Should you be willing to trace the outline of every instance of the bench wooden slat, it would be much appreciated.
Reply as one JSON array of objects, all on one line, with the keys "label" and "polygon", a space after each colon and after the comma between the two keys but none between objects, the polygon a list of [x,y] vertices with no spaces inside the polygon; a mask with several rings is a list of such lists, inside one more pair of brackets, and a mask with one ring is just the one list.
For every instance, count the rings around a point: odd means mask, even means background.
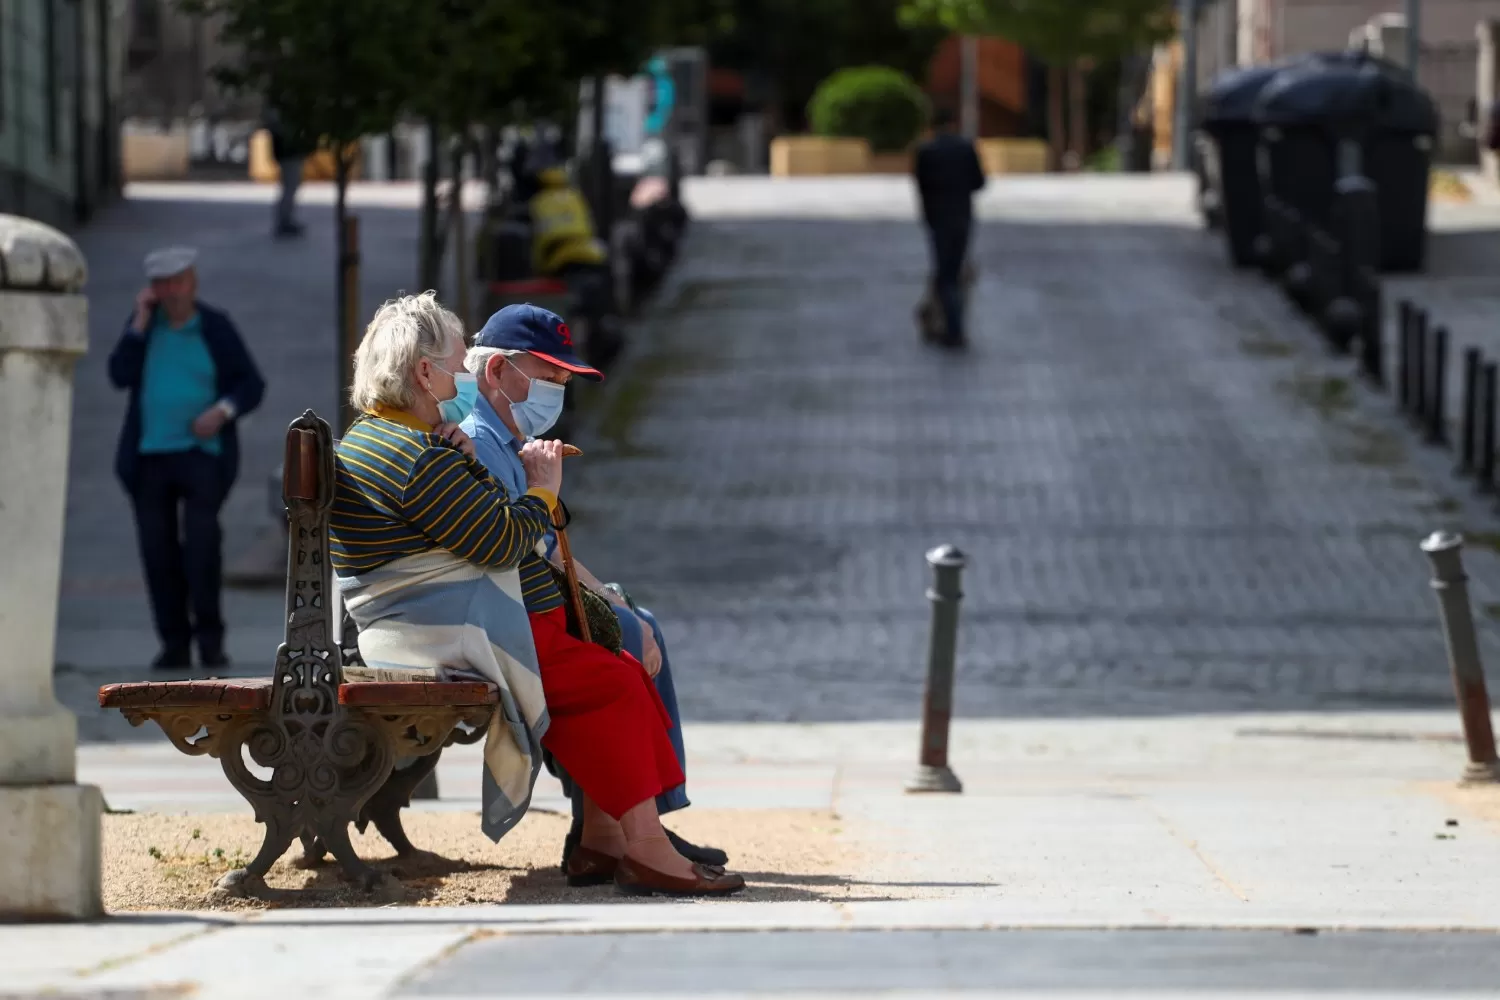
[{"label": "bench wooden slat", "polygon": [[342,684],[338,696],[340,704],[350,707],[380,707],[403,708],[479,706],[497,704],[498,692],[486,683],[475,681],[368,681]]},{"label": "bench wooden slat", "polygon": [[[261,711],[270,708],[271,681],[268,677],[227,680],[188,680],[184,681],[116,683],[100,687],[98,698],[101,707],[119,709],[219,708],[228,711]],[[339,703],[348,707],[397,708],[456,707],[491,705],[498,702],[498,693],[484,682],[456,681],[450,682],[405,681],[344,683],[339,689]]]},{"label": "bench wooden slat", "polygon": [[228,711],[251,711],[264,710],[269,707],[272,681],[268,678],[245,678],[228,680],[195,680],[164,682],[141,682],[108,684],[100,688],[98,698],[100,707],[121,709],[186,708],[222,708]]}]

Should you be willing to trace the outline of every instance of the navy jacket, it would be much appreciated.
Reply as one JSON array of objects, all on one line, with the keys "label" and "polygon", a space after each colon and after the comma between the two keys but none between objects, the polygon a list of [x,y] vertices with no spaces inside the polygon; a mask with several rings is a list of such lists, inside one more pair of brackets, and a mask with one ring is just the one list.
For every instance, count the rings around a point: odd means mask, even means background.
[{"label": "navy jacket", "polygon": [[923,216],[928,225],[935,228],[952,225],[967,225],[972,217],[972,196],[985,186],[985,176],[973,142],[955,133],[943,131],[919,147],[915,157],[914,174],[920,197]]},{"label": "navy jacket", "polygon": [[[216,369],[216,399],[228,398],[237,410],[236,420],[227,421],[220,433],[221,482],[226,495],[237,474],[239,462],[236,421],[260,406],[266,386],[234,324],[225,313],[199,302],[197,308],[200,317],[202,337]],[[109,358],[108,365],[109,378],[115,387],[130,391],[129,405],[117,448],[115,471],[129,494],[135,491],[141,429],[140,396],[147,345],[152,330],[142,335],[132,333],[128,319],[124,332]]]}]

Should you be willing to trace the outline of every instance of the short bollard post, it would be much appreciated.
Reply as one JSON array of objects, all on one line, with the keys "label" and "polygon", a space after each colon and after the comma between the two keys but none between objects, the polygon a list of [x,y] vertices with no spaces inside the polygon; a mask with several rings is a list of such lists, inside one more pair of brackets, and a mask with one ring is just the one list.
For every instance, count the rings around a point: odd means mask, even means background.
[{"label": "short bollard post", "polygon": [[926,558],[933,571],[933,585],[926,593],[932,604],[932,618],[921,736],[920,762],[916,773],[906,786],[908,793],[944,792],[960,793],[963,786],[948,764],[948,748],[955,666],[959,603],[962,596],[960,584],[966,557],[953,545],[942,545],[928,552]]},{"label": "short bollard post", "polygon": [[1414,315],[1410,362],[1411,396],[1410,418],[1417,427],[1421,427],[1425,421],[1429,406],[1427,377],[1428,337],[1428,317],[1425,310],[1416,309]]},{"label": "short bollard post", "polygon": [[1396,385],[1397,391],[1398,410],[1403,413],[1408,412],[1411,406],[1410,389],[1411,324],[1411,303],[1407,300],[1403,300],[1399,303],[1398,318],[1398,333]]},{"label": "short bollard post", "polygon": [[1454,532],[1438,531],[1429,536],[1421,545],[1432,565],[1433,575],[1431,584],[1437,594],[1443,630],[1469,758],[1463,780],[1467,783],[1500,781],[1500,764],[1497,759],[1490,707],[1462,563],[1462,537]]},{"label": "short bollard post", "polygon": [[1476,490],[1486,494],[1494,492],[1495,482],[1496,414],[1497,375],[1497,365],[1493,362],[1486,362],[1482,367],[1481,390],[1479,404],[1480,431],[1476,445],[1478,449]]},{"label": "short bollard post", "polygon": [[1432,445],[1444,445],[1449,441],[1446,423],[1446,404],[1447,359],[1449,347],[1449,335],[1446,327],[1437,327],[1433,332],[1431,347],[1427,368],[1428,382],[1428,400],[1426,412],[1425,442]]},{"label": "short bollard post", "polygon": [[1364,288],[1363,314],[1362,363],[1366,375],[1377,388],[1384,388],[1386,383],[1383,303],[1379,279],[1368,269],[1361,269],[1360,274],[1360,283]]},{"label": "short bollard post", "polygon": [[1480,367],[1480,351],[1476,347],[1465,348],[1461,405],[1460,452],[1456,473],[1460,475],[1471,475],[1475,469],[1477,423],[1476,408],[1479,389]]}]

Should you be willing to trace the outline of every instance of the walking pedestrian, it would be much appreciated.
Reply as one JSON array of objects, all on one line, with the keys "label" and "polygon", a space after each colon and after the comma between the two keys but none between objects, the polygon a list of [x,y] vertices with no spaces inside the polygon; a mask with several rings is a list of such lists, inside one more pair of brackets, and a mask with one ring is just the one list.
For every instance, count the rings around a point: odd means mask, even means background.
[{"label": "walking pedestrian", "polygon": [[302,179],[305,158],[313,151],[313,146],[293,122],[288,121],[278,109],[272,107],[267,112],[266,125],[271,137],[273,157],[278,164],[280,192],[274,208],[273,235],[278,238],[301,236],[305,227],[295,219],[295,198]]},{"label": "walking pedestrian", "polygon": [[933,257],[932,294],[940,305],[944,321],[944,335],[936,339],[947,347],[961,347],[965,342],[963,322],[963,275],[972,226],[972,196],[984,187],[985,177],[973,143],[956,132],[954,116],[948,109],[938,108],[933,117],[934,136],[917,150],[914,165],[914,174]]},{"label": "walking pedestrian", "polygon": [[135,309],[109,359],[109,376],[116,388],[129,391],[129,404],[117,451],[116,472],[132,501],[140,550],[161,650],[151,666],[166,669],[190,667],[190,647],[195,639],[203,667],[227,665],[221,609],[221,534],[218,513],[238,471],[236,421],[260,405],[265,383],[228,315],[197,300],[196,251],[183,246],[154,251],[144,259],[148,286],[138,294]]}]

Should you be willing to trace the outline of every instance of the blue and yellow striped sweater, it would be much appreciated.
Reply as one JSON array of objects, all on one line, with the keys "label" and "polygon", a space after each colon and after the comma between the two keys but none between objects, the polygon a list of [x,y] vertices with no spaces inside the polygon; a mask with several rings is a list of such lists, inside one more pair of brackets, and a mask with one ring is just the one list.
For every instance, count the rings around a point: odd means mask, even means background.
[{"label": "blue and yellow striped sweater", "polygon": [[[514,501],[477,461],[469,459],[408,413],[387,411],[358,420],[343,437],[336,451],[336,491],[329,522],[331,562],[336,574],[352,577],[403,557],[440,547],[473,564],[490,569],[509,569],[541,561],[534,548],[547,532],[556,496],[536,487]],[[526,601],[529,612],[552,610]],[[554,588],[556,608],[562,606],[561,594]]]}]

